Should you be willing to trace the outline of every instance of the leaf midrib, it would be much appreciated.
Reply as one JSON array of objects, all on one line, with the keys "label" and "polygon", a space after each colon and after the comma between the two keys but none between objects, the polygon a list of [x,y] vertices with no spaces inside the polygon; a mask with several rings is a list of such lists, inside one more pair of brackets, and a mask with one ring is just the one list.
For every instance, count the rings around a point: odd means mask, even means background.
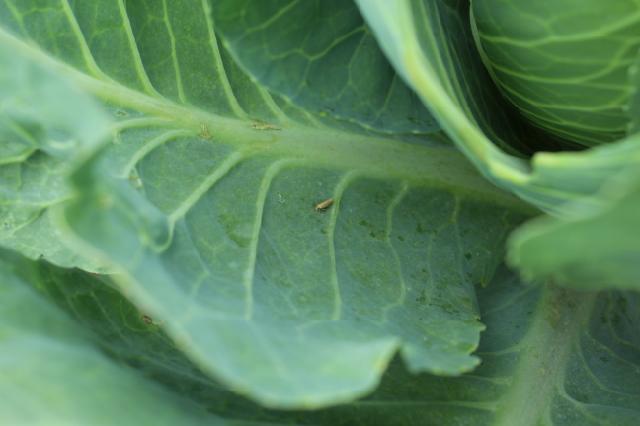
[{"label": "leaf midrib", "polygon": [[182,106],[166,98],[149,96],[107,79],[90,76],[48,55],[35,45],[22,41],[4,29],[0,29],[0,43],[6,45],[37,63],[54,69],[71,80],[84,90],[102,100],[123,107],[127,107],[153,116],[170,120],[177,127],[190,131],[197,137],[203,124],[208,125],[214,141],[235,145],[250,155],[259,153],[278,158],[287,158],[306,161],[312,166],[344,170],[357,170],[362,176],[384,179],[393,178],[406,181],[411,184],[445,188],[469,198],[500,205],[525,214],[533,215],[537,211],[524,202],[486,182],[463,156],[452,147],[417,145],[383,137],[364,135],[324,128],[316,128],[300,125],[286,125],[280,130],[255,130],[247,120],[220,116],[191,106]]},{"label": "leaf midrib", "polygon": [[593,309],[596,297],[596,293],[581,293],[547,285],[529,331],[522,342],[518,345],[521,349],[518,365],[513,375],[512,384],[500,400],[495,422],[495,426],[510,426],[515,424],[526,426],[539,424],[549,412],[552,399],[557,388],[562,386],[568,361],[572,348],[577,345],[580,334],[586,325]]}]

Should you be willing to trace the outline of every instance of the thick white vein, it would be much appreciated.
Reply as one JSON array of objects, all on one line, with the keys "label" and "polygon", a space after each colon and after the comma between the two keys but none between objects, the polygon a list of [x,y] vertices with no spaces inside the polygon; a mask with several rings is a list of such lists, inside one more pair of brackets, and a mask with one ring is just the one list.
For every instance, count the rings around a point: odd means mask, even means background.
[{"label": "thick white vein", "polygon": [[171,56],[175,74],[176,84],[179,99],[182,103],[186,103],[186,98],[183,85],[180,67],[177,56],[177,51],[176,40],[170,20],[168,13],[167,3],[166,0],[162,0],[163,8],[163,20],[165,24],[170,41],[171,47]]},{"label": "thick white vein", "polygon": [[180,203],[180,205],[168,216],[170,223],[175,224],[175,222],[184,216],[202,197],[209,190],[236,165],[244,158],[245,154],[241,151],[236,151],[230,155],[212,171],[188,197]]},{"label": "thick white vein", "polygon": [[139,149],[132,154],[129,160],[122,169],[120,173],[120,177],[128,177],[135,166],[137,164],[146,156],[156,148],[174,139],[185,137],[192,135],[192,132],[181,129],[169,130],[150,140]]},{"label": "thick white vein", "polygon": [[105,74],[104,74],[97,64],[85,37],[67,0],[61,0],[61,5],[67,18],[72,31],[78,41],[84,60],[90,71],[93,75],[103,80],[112,80]]},{"label": "thick white vein", "polygon": [[244,317],[248,320],[252,318],[254,306],[253,293],[253,285],[255,273],[258,249],[266,199],[272,182],[274,178],[286,164],[290,162],[289,160],[280,160],[270,165],[265,174],[261,182],[256,201],[256,211],[249,250],[249,257],[243,279],[246,294],[245,301],[245,313]]},{"label": "thick white vein", "polygon": [[399,255],[390,237],[393,230],[393,217],[396,207],[400,204],[407,194],[409,186],[407,182],[403,181],[399,190],[395,195],[389,204],[386,211],[386,218],[385,241],[391,251],[400,284],[400,291],[397,299],[392,303],[384,308],[385,317],[391,309],[398,306],[402,306],[405,302],[407,291],[407,287],[402,269],[402,263]]},{"label": "thick white vein", "polygon": [[335,230],[340,209],[341,201],[344,193],[349,184],[356,178],[357,174],[355,171],[344,175],[340,180],[336,186],[333,194],[334,204],[331,209],[327,235],[330,261],[331,267],[330,283],[334,293],[334,304],[331,319],[336,320],[340,318],[342,310],[342,300],[340,286],[337,271],[337,265],[335,247]]},{"label": "thick white vein", "polygon": [[146,93],[151,96],[159,98],[163,97],[154,87],[143,64],[139,49],[133,33],[130,20],[124,4],[124,0],[118,0],[118,6],[123,26],[127,36],[127,41],[134,60],[134,66],[141,83]]},{"label": "thick white vein", "polygon": [[239,117],[246,117],[246,113],[238,102],[234,94],[227,76],[226,71],[219,50],[213,24],[211,17],[211,10],[207,0],[201,0],[201,4],[205,17],[207,25],[208,37],[209,44],[212,52],[212,57],[219,73],[219,76],[222,81],[222,86],[226,97],[233,112]]}]

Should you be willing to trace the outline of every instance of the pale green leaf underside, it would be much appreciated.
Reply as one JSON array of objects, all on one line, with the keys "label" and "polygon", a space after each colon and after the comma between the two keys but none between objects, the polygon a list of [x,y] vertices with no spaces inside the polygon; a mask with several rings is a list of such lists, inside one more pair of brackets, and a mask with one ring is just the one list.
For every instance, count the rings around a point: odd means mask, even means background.
[{"label": "pale green leaf underside", "polygon": [[[218,42],[206,1],[182,2],[44,2],[39,6],[8,2],[0,4],[0,41],[40,64],[53,68],[105,103],[114,121],[112,141],[74,175],[77,196],[66,203],[39,206],[56,231],[73,231],[78,239],[69,245],[71,253],[83,253],[120,272],[116,279],[125,295],[159,321],[184,352],[204,370],[240,392],[271,406],[312,407],[349,400],[372,389],[398,349],[411,370],[456,375],[474,368],[479,359],[470,355],[477,346],[480,332],[474,285],[488,283],[501,260],[504,236],[531,211],[484,182],[455,150],[435,142],[408,144],[395,138],[376,136],[353,120],[345,122],[316,116],[269,92],[241,72]],[[14,166],[27,171],[40,157],[47,167],[57,168],[54,158],[39,151]],[[315,204],[331,197],[335,202],[326,212],[314,210]],[[34,187],[45,193],[50,183],[43,175]],[[33,236],[40,232],[38,221],[28,225]],[[55,25],[55,39],[40,30]]]},{"label": "pale green leaf underside", "polygon": [[[484,363],[473,372],[458,378],[446,378],[408,373],[400,362],[395,362],[383,377],[380,387],[366,398],[332,408],[308,412],[287,412],[267,410],[237,395],[205,377],[182,355],[180,346],[176,346],[160,332],[156,318],[147,318],[110,287],[109,282],[81,272],[62,270],[42,265],[33,278],[46,297],[66,311],[84,327],[84,332],[93,335],[97,343],[117,360],[135,365],[144,375],[156,379],[173,392],[188,398],[232,424],[305,425],[394,425],[403,426],[468,424],[494,426],[529,425],[600,425],[623,426],[636,424],[640,399],[640,338],[637,294],[629,293],[605,293],[597,295],[520,284],[511,273],[501,268],[490,286],[479,291],[478,298],[482,315],[487,325],[479,351]],[[59,346],[68,347],[68,341],[58,339]],[[38,330],[46,330],[46,324],[39,324]]]},{"label": "pale green leaf underside", "polygon": [[221,425],[225,423],[188,400],[143,377],[140,373],[108,357],[96,347],[94,339],[51,302],[37,293],[36,288],[51,287],[39,273],[36,265],[6,251],[0,251],[0,367],[3,371],[0,383],[0,423],[8,425],[110,425],[114,424],[129,425]]},{"label": "pale green leaf underside", "polygon": [[[70,169],[96,150],[108,130],[110,120],[93,100],[41,64],[34,62],[6,44],[1,44],[0,49],[0,88],[2,95],[0,107],[0,242],[6,247],[14,248],[33,258],[44,256],[59,264],[68,265],[81,265],[89,269],[100,269],[97,265],[65,249],[60,243],[63,237],[50,223],[48,216],[42,209],[60,202],[69,196],[69,188],[65,179]],[[60,106],[61,98],[65,100],[64,108]]]},{"label": "pale green leaf underside", "polygon": [[547,278],[567,286],[590,289],[613,288],[633,290],[640,289],[640,265],[638,261],[640,250],[640,244],[635,232],[631,231],[637,228],[640,215],[640,196],[637,171],[618,174],[596,196],[598,208],[586,208],[575,205],[571,216],[564,218],[541,218],[527,223],[511,235],[509,260],[527,276]]}]

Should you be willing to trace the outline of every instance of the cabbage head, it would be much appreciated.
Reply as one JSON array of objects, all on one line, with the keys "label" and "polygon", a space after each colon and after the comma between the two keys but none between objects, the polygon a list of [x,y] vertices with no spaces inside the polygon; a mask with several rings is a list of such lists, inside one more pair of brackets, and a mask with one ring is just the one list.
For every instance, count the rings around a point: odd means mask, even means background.
[{"label": "cabbage head", "polygon": [[631,73],[637,60],[640,43],[640,3],[635,0],[471,0],[471,19],[476,43],[485,64],[504,95],[534,124],[565,140],[583,145],[590,146],[619,139],[627,134],[630,121],[628,109],[633,93]]}]

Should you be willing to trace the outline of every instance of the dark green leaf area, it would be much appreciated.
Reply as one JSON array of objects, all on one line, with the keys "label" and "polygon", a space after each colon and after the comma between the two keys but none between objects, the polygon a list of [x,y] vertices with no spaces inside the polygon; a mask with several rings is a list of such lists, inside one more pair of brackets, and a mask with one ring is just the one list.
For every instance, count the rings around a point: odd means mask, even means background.
[{"label": "dark green leaf area", "polygon": [[403,82],[388,63],[354,4],[338,0],[294,2],[244,1],[216,1],[211,3],[217,29],[224,37],[226,45],[241,66],[272,91],[313,112],[355,122],[364,127],[383,132],[416,133],[433,133],[439,130],[438,125],[417,97]]},{"label": "dark green leaf area", "polygon": [[[108,425],[115,423],[126,425],[152,424],[171,425],[175,424],[196,425],[204,424],[219,425],[226,424],[219,418],[209,414],[201,407],[145,377],[137,371],[106,355],[103,350],[108,343],[110,334],[120,333],[122,313],[104,307],[115,301],[115,307],[123,306],[122,298],[100,282],[85,274],[54,269],[44,264],[36,264],[7,251],[0,251],[0,363],[3,373],[0,382],[0,423],[9,425],[28,424]],[[85,323],[90,323],[102,333],[94,333]],[[112,298],[95,299],[110,293]]]},{"label": "dark green leaf area", "polygon": [[[182,355],[183,348],[161,332],[162,324],[157,319],[134,307],[115,291],[110,282],[87,274],[62,270],[42,265],[37,273],[42,277],[37,289],[79,323],[74,326],[110,355],[111,359],[134,366],[142,375],[160,383],[172,393],[186,396],[211,412],[236,423],[319,425],[377,425],[468,424],[491,425],[526,424],[589,425],[593,424],[632,425],[637,416],[640,346],[637,323],[640,318],[632,307],[637,305],[637,296],[631,293],[605,293],[596,295],[522,285],[502,266],[492,285],[478,292],[480,308],[487,325],[479,351],[484,361],[474,372],[455,379],[409,373],[399,358],[392,362],[377,390],[363,399],[332,408],[310,412],[267,410],[206,377],[204,373]],[[530,392],[531,386],[546,391],[533,396]],[[62,339],[61,335],[52,333],[51,338]]]}]

